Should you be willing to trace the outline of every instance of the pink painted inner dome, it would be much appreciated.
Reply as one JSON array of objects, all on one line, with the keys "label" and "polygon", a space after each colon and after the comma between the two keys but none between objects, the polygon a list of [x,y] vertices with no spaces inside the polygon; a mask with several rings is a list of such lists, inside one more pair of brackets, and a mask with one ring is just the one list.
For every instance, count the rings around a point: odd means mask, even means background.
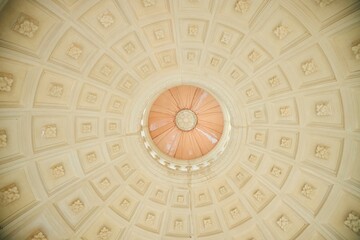
[{"label": "pink painted inner dome", "polygon": [[223,132],[224,124],[223,112],[217,100],[211,94],[200,88],[192,86],[176,86],[162,93],[156,100],[151,107],[148,120],[148,124],[150,135],[154,143],[161,151],[169,156],[177,159],[186,160],[196,159],[205,155],[213,149],[219,141]]}]

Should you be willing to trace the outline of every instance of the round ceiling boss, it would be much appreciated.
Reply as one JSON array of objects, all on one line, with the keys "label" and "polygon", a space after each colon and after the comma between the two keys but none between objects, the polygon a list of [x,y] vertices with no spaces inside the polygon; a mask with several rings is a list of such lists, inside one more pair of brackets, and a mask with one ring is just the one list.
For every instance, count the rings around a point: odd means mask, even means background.
[{"label": "round ceiling boss", "polygon": [[167,155],[174,158],[184,160],[192,160],[203,156],[210,152],[216,145],[219,141],[222,135],[224,127],[224,121],[223,112],[219,103],[210,93],[198,87],[185,85],[171,88],[162,93],[155,101],[150,109],[148,120],[149,131],[151,138],[158,149]]}]

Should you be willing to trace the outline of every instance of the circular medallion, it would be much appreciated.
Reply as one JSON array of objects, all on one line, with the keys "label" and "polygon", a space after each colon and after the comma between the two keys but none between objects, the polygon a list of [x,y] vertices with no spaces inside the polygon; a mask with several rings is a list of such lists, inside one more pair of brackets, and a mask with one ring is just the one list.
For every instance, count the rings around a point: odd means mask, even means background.
[{"label": "circular medallion", "polygon": [[192,111],[188,109],[182,109],[184,110],[180,110],[176,115],[175,120],[176,125],[180,130],[185,131],[189,131],[195,128],[195,127],[197,123],[197,118],[196,114]]},{"label": "circular medallion", "polygon": [[180,160],[193,160],[204,156],[210,152],[218,143],[223,133],[224,125],[224,118],[222,109],[218,101],[208,92],[198,87],[192,86],[178,86],[167,90],[161,94],[152,105],[149,112],[147,125],[149,134],[154,145],[163,153],[173,158]]}]

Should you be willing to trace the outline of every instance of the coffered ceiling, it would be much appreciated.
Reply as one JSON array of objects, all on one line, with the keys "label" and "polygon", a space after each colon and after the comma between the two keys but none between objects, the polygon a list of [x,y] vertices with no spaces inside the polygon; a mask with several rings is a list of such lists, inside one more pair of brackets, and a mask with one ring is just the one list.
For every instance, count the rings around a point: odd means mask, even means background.
[{"label": "coffered ceiling", "polygon": [[[163,239],[202,239],[207,240],[230,239],[359,239],[360,205],[360,2],[355,0],[55,0],[1,0],[0,5],[0,233],[1,239],[124,239],[128,240]],[[226,114],[225,120],[230,139],[217,150],[205,156],[207,163],[183,168],[153,159],[141,130],[147,127],[146,116],[153,101],[165,90],[178,85],[193,85],[209,91],[218,101]]]}]

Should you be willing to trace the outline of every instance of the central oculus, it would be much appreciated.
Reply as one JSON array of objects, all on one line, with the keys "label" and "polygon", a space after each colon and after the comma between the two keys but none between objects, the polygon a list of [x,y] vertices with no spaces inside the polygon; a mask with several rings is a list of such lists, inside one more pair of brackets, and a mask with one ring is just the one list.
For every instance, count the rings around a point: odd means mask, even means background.
[{"label": "central oculus", "polygon": [[191,110],[187,109],[182,109],[184,110],[180,110],[176,115],[175,120],[176,127],[183,131],[189,131],[195,128],[195,127],[197,123],[197,117],[195,113]]},{"label": "central oculus", "polygon": [[179,160],[191,160],[203,157],[211,151],[218,143],[223,133],[224,125],[224,118],[222,109],[218,101],[208,92],[198,87],[186,85],[180,85],[166,90],[158,96],[151,106],[148,117],[148,128],[152,141],[159,151],[166,155]]}]

